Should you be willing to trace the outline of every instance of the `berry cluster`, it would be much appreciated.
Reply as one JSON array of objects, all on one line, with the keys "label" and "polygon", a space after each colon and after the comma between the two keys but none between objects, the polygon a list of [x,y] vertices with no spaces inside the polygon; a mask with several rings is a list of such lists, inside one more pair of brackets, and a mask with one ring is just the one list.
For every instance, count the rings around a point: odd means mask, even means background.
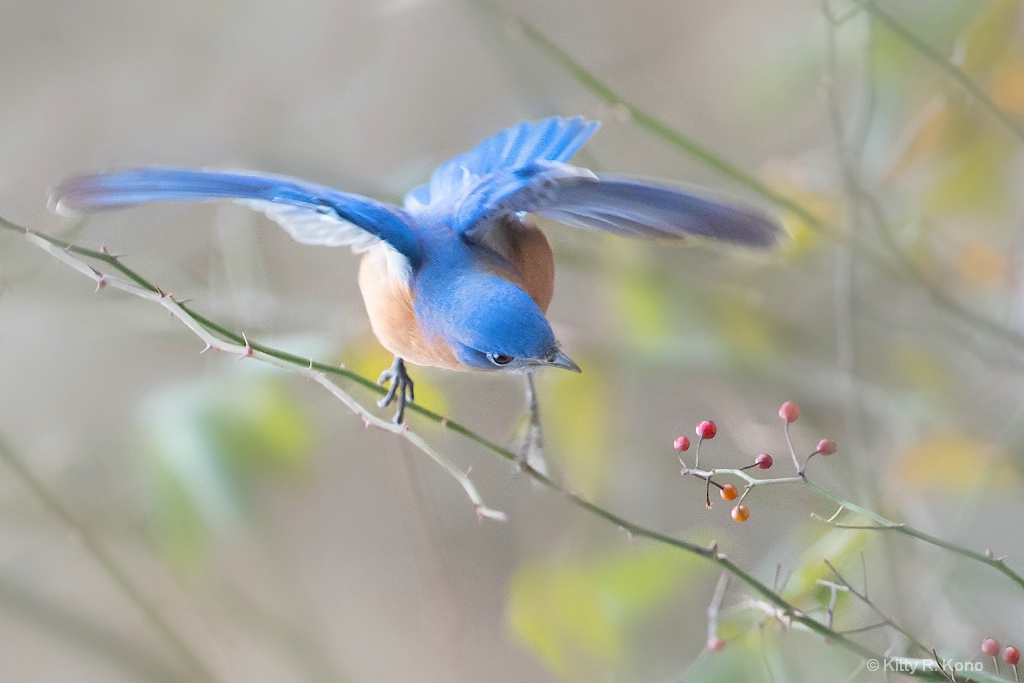
[{"label": "berry cluster", "polygon": [[[706,507],[711,509],[710,487],[714,486],[719,489],[719,495],[726,502],[737,501],[731,511],[732,518],[738,522],[743,522],[750,518],[750,511],[743,501],[752,488],[757,485],[776,483],[791,483],[801,481],[804,477],[804,471],[810,459],[816,455],[828,456],[834,454],[837,449],[836,443],[830,439],[823,439],[819,441],[814,452],[808,455],[801,466],[790,441],[788,429],[790,424],[800,417],[800,408],[794,401],[787,401],[780,406],[778,413],[784,425],[786,439],[796,470],[796,477],[784,477],[772,479],[757,479],[749,475],[744,471],[755,468],[768,471],[773,465],[775,460],[769,453],[762,453],[756,456],[753,463],[737,469],[719,468],[701,471],[699,462],[701,445],[707,440],[714,439],[718,432],[717,426],[713,421],[703,420],[696,425],[697,440],[693,467],[688,467],[681,454],[689,450],[691,442],[687,436],[680,436],[674,439],[673,448],[680,453],[679,458],[683,475],[693,475],[706,481]],[[713,478],[722,475],[733,475],[747,482],[742,494],[733,483],[720,484]]]}]

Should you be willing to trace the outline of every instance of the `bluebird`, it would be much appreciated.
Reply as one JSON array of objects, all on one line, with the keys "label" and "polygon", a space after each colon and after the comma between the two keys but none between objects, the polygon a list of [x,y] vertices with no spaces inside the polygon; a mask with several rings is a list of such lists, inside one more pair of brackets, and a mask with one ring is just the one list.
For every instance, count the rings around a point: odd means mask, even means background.
[{"label": "bluebird", "polygon": [[502,131],[437,167],[428,182],[407,193],[402,207],[290,177],[251,172],[180,168],[142,168],[69,179],[53,190],[52,205],[58,213],[69,214],[125,207],[153,201],[198,201],[230,199],[264,213],[302,244],[350,247],[362,256],[358,280],[373,332],[395,359],[377,382],[389,387],[379,406],[397,405],[394,420],[400,424],[415,393],[405,363],[453,370],[516,373],[526,375],[531,439],[540,437],[534,371],[548,366],[581,372],[559,344],[545,315],[553,296],[554,266],[552,251],[544,234],[528,217],[533,214],[574,227],[604,231],[627,237],[682,239],[695,236],[753,247],[770,247],[781,233],[775,221],[753,210],[702,197],[665,185],[592,172],[566,163],[600,126],[581,117],[552,117],[536,122],[523,122]]}]

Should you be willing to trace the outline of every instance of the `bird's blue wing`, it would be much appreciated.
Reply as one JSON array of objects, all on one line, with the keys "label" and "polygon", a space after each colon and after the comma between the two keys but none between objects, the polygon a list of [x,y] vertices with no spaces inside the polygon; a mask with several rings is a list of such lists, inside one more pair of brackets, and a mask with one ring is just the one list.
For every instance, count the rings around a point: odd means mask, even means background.
[{"label": "bird's blue wing", "polygon": [[601,124],[581,118],[551,117],[537,122],[524,121],[482,141],[474,148],[443,163],[434,171],[428,184],[417,187],[406,196],[406,204],[430,205],[449,200],[455,201],[483,178],[501,170],[514,170],[536,162],[567,162],[596,131]]},{"label": "bird's blue wing", "polygon": [[283,176],[215,170],[172,168],[143,168],[119,172],[74,178],[63,182],[52,193],[51,204],[58,213],[78,213],[126,207],[153,201],[202,201],[216,199],[232,199],[261,211],[280,224],[299,243],[332,246],[350,246],[358,251],[368,248],[381,239],[414,265],[421,261],[418,242],[405,212],[400,208],[361,196]]},{"label": "bird's blue wing", "polygon": [[479,241],[507,215],[523,212],[533,213],[577,227],[598,229],[626,236],[680,238],[693,235],[756,247],[775,245],[781,231],[774,220],[756,211],[682,190],[643,181],[607,176],[599,177],[588,171],[560,163],[537,162],[514,171],[498,171],[481,180],[467,193],[455,212],[455,229],[472,241]]}]

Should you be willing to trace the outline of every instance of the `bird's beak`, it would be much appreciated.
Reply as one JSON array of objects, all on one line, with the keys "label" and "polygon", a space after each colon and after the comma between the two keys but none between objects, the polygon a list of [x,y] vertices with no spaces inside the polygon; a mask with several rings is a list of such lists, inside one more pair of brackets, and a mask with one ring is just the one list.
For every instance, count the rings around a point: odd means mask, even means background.
[{"label": "bird's beak", "polygon": [[547,361],[546,365],[562,368],[576,373],[580,373],[582,372],[581,368],[562,351],[558,351],[557,354]]}]

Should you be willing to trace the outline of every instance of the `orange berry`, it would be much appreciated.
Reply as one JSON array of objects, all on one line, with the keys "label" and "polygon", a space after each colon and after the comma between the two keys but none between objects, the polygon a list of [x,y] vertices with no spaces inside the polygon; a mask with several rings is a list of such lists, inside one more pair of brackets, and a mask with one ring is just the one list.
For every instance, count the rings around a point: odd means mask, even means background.
[{"label": "orange berry", "polygon": [[748,519],[750,514],[748,508],[741,504],[733,508],[731,512],[731,515],[734,520],[738,522],[744,522]]},{"label": "orange berry", "polygon": [[722,486],[720,490],[720,494],[723,500],[728,501],[734,500],[737,496],[738,492],[735,486],[731,484],[727,484]]}]

